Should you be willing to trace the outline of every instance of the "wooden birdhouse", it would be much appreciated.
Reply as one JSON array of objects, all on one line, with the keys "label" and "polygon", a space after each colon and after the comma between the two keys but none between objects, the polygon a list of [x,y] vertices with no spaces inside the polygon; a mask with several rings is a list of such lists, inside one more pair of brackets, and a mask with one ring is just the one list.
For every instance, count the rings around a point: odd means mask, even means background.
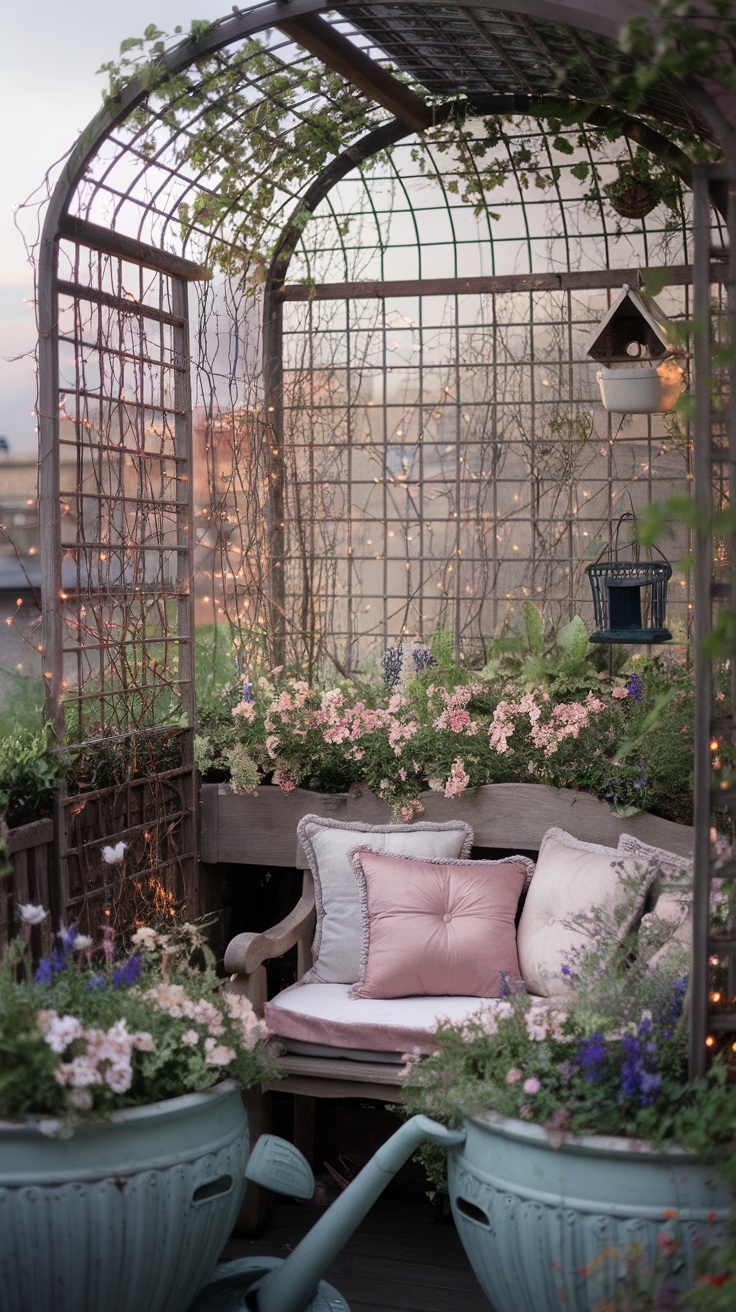
[{"label": "wooden birdhouse", "polygon": [[586,354],[604,366],[596,375],[605,409],[612,412],[625,413],[652,413],[672,410],[685,385],[686,373],[674,357],[678,352],[674,342],[674,330],[671,322],[652,298],[645,298],[625,284],[592,338]]}]

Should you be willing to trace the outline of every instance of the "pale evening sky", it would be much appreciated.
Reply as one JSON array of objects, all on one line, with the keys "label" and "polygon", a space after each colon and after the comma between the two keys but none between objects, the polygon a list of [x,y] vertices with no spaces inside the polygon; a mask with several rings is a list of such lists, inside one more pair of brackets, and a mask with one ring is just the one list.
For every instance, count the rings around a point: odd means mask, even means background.
[{"label": "pale evening sky", "polygon": [[[193,18],[215,18],[230,14],[230,0],[132,0],[115,7],[98,0],[67,0],[66,4],[42,0],[23,4],[16,1],[5,9],[0,57],[0,114],[4,156],[0,179],[0,434],[9,440],[11,451],[33,450],[36,440],[32,411],[36,392],[30,360],[11,362],[12,358],[32,350],[35,337],[32,274],[26,259],[23,242],[14,225],[13,207],[23,202],[42,181],[45,173],[66,152],[100,107],[105,78],[95,75],[101,64],[117,57],[122,39],[140,35],[152,21],[167,34],[180,24],[186,33]],[[32,231],[34,221],[30,217],[26,226]]]}]

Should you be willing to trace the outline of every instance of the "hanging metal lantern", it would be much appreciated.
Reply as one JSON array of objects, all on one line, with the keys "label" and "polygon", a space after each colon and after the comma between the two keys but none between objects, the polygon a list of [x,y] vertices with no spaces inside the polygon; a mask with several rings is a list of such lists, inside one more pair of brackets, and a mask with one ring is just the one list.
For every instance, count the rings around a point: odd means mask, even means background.
[{"label": "hanging metal lantern", "polygon": [[[619,519],[606,563],[596,562],[586,568],[593,594],[596,630],[590,637],[590,642],[618,644],[658,644],[672,640],[672,633],[665,627],[667,586],[672,573],[672,567],[655,544],[655,549],[662,557],[661,561],[640,561],[638,547],[632,546],[633,560],[619,559],[618,539],[622,522],[635,522],[635,515],[628,511]],[[649,588],[648,615],[642,605],[642,591]]]}]

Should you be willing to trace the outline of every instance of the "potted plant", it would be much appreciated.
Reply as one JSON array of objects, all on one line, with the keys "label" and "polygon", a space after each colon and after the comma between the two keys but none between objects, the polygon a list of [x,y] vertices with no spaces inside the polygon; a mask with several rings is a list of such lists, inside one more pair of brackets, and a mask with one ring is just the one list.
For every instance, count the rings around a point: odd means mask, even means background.
[{"label": "potted plant", "polygon": [[263,1028],[246,1000],[221,990],[199,926],[138,927],[126,952],[119,953],[111,927],[104,928],[99,946],[72,926],[57,934],[53,951],[32,973],[27,941],[32,927],[48,915],[41,906],[20,907],[26,938],[14,941],[0,971],[0,1307],[35,1312],[52,1306],[59,1312],[181,1312],[208,1276],[233,1225],[242,1199],[249,1135],[240,1089],[273,1076]]},{"label": "potted plant", "polygon": [[[631,962],[632,942],[613,960],[600,934],[595,948],[564,968],[570,995],[564,998],[508,997],[463,1026],[440,1025],[434,1055],[408,1063],[404,1102],[407,1114],[421,1110],[466,1129],[466,1144],[448,1157],[449,1191],[453,1214],[469,1259],[497,1312],[547,1312],[572,1305],[580,1312],[619,1308],[702,1306],[709,1289],[736,1288],[736,1268],[723,1253],[735,1178],[732,1155],[736,1134],[736,1091],[725,1057],[715,1062],[707,1079],[688,1085],[683,1003],[687,987],[674,949],[650,970],[652,935],[667,933],[656,921],[642,930],[638,961]],[[694,1302],[678,1302],[687,1290],[694,1290]]]}]

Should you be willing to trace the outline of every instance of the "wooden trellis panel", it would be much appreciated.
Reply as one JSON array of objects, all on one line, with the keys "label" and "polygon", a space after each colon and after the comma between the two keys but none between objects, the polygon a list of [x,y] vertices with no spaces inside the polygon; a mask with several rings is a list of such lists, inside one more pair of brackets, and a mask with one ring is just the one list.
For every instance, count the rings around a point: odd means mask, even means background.
[{"label": "wooden trellis panel", "polygon": [[[57,813],[60,866],[57,914],[96,926],[106,914],[122,924],[176,902],[196,913],[196,778],[193,759],[194,706],[191,467],[192,461],[187,281],[203,275],[199,267],[83,222],[63,219],[54,292],[53,370],[45,369],[46,399],[41,425],[45,626],[44,667],[57,740],[69,744],[67,782]],[[121,865],[111,865],[102,859],[102,846],[127,845]],[[73,463],[58,461],[62,447],[73,449]]]},{"label": "wooden trellis panel", "polygon": [[[695,237],[694,281],[696,420],[694,472],[697,519],[695,539],[695,671],[696,689],[694,814],[695,820],[695,863],[693,909],[693,949],[690,988],[690,1067],[692,1079],[704,1073],[711,1051],[733,1041],[736,1034],[736,927],[732,914],[716,934],[711,927],[711,913],[719,879],[733,873],[733,861],[711,841],[720,813],[731,812],[731,829],[736,811],[736,789],[726,776],[721,787],[714,769],[725,744],[736,745],[736,669],[730,660],[730,693],[719,690],[721,701],[714,698],[714,667],[707,636],[719,625],[719,611],[734,612],[734,548],[736,535],[716,538],[713,531],[713,513],[730,508],[736,476],[736,368],[734,326],[736,322],[736,180],[725,165],[702,165],[694,169]],[[716,195],[728,194],[725,247],[711,247],[711,207]]]}]

